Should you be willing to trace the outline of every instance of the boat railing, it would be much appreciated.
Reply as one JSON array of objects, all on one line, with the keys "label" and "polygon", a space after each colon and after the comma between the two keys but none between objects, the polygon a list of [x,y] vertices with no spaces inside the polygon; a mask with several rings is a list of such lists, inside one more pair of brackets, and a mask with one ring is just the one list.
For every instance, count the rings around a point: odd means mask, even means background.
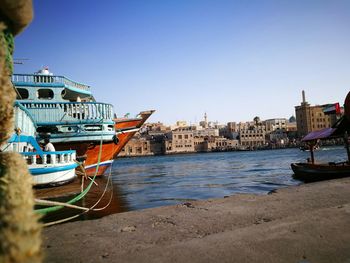
[{"label": "boat railing", "polygon": [[75,163],[76,157],[76,151],[72,150],[68,150],[66,151],[44,152],[40,155],[36,152],[23,152],[21,153],[24,157],[26,160],[28,165],[32,165],[43,164],[43,165],[50,164],[71,164]]},{"label": "boat railing", "polygon": [[36,126],[34,120],[28,110],[18,103],[16,102],[14,106],[15,116],[15,120],[14,125],[17,130],[19,129],[20,132],[24,132],[26,134],[34,134],[36,130]]},{"label": "boat railing", "polygon": [[61,84],[66,86],[67,87],[71,87],[81,89],[86,91],[90,91],[90,86],[74,81],[71,80],[63,76],[44,75],[34,74],[13,74],[12,77],[12,81],[15,85],[19,83],[23,84],[27,83],[28,85],[33,84],[43,83],[44,84]]},{"label": "boat railing", "polygon": [[55,123],[91,121],[93,122],[102,121],[112,121],[113,117],[113,107],[111,104],[90,102],[21,102],[22,106],[29,111],[36,123]]}]

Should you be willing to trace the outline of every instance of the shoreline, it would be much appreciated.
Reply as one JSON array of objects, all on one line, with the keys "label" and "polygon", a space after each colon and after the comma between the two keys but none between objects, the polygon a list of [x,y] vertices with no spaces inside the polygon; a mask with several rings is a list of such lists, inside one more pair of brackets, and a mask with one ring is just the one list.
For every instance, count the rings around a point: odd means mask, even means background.
[{"label": "shoreline", "polygon": [[[257,152],[264,151],[283,150],[294,149],[298,149],[301,151],[299,146],[290,146],[286,147],[267,148],[251,149],[235,149],[231,150],[203,151],[196,151],[180,152],[176,152],[161,154],[143,154],[123,155],[117,155],[119,156],[113,160],[122,159],[145,157],[149,157],[170,156],[178,155],[199,154],[219,153],[234,152]],[[332,145],[324,145],[321,147],[344,147],[344,145],[340,144],[336,144]]]},{"label": "shoreline", "polygon": [[343,262],[350,259],[350,224],[350,177],[334,180],[289,187],[273,191],[266,195],[239,194],[219,199],[213,199],[189,202],[177,205],[146,209],[110,215],[100,219],[67,223],[46,228],[43,232],[43,249],[46,256],[45,262],[186,262]]}]

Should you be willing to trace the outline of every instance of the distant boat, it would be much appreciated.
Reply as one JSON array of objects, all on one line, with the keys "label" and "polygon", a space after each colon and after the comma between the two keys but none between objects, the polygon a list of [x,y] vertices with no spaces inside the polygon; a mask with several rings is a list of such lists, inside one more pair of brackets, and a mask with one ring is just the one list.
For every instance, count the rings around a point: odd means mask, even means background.
[{"label": "distant boat", "polygon": [[[302,151],[310,151],[310,147],[309,146],[305,144],[305,145],[300,146],[299,149]],[[319,149],[319,146],[317,145],[315,145],[313,149],[314,151]]]},{"label": "distant boat", "polygon": [[[302,141],[308,144],[310,149],[310,157],[308,162],[304,163],[292,163],[291,167],[294,173],[293,178],[306,182],[310,182],[324,180],[332,179],[350,176],[350,160],[349,139],[348,135],[350,134],[350,92],[349,92],[345,101],[345,110],[346,114],[339,119],[331,128],[327,128],[317,131],[312,132],[305,136]],[[338,163],[332,162],[325,163],[323,164],[315,163],[314,156],[314,147],[318,140],[333,138],[338,138],[343,137],[348,159],[347,161],[339,162]]]}]

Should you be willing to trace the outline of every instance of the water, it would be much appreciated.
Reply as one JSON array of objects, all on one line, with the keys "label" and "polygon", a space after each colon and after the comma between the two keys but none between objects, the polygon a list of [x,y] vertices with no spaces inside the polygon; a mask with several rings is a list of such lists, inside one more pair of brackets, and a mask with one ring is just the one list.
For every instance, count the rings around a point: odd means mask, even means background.
[{"label": "water", "polygon": [[[182,203],[187,201],[222,197],[238,193],[244,193],[265,194],[272,190],[289,186],[301,184],[301,182],[293,179],[290,164],[294,162],[304,162],[309,156],[309,152],[302,152],[298,149],[285,149],[261,151],[194,154],[116,159],[110,171],[113,185],[108,184],[108,176],[96,178],[96,182],[85,197],[75,204],[86,207],[95,207],[98,211],[91,211],[87,213],[83,213],[79,210],[67,208],[48,214],[42,218],[42,222],[52,222],[74,216],[80,216],[73,220],[86,220],[98,218],[111,214],[140,209]],[[72,183],[58,187],[43,189],[36,189],[36,196],[40,198],[66,202],[74,197],[80,192],[81,180],[77,179]],[[315,151],[315,159],[320,162],[326,162],[333,161],[337,162],[344,161],[346,157],[346,151],[341,147],[328,147]],[[105,189],[108,190],[101,196]]]},{"label": "water", "polygon": [[[281,149],[276,150],[195,154],[119,159],[115,160],[111,171],[113,184],[118,186],[118,196],[122,199],[127,210],[133,210],[182,203],[186,201],[213,198],[218,198],[238,193],[244,193],[265,194],[274,189],[300,184],[301,182],[293,179],[290,164],[294,162],[305,162],[309,156],[309,152],[303,152],[298,149]],[[345,150],[341,147],[326,147],[315,152],[316,161],[324,162],[335,161],[344,161],[346,157]]]}]

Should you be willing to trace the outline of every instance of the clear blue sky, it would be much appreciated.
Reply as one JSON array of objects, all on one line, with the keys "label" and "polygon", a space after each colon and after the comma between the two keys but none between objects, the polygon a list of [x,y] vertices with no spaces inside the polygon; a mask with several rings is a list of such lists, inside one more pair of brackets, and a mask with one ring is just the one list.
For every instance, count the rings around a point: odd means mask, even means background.
[{"label": "clear blue sky", "polygon": [[248,121],[258,116],[262,119],[281,117],[289,117],[294,114],[294,106],[300,104],[302,89],[306,91],[307,100],[312,104],[320,104],[338,102],[343,103],[350,86],[350,1],[331,0],[327,1],[317,0],[236,1],[232,0],[126,0],[122,1],[70,0],[42,1],[34,1],[35,18],[32,23],[16,40],[15,58],[28,58],[24,65],[16,65],[15,73],[31,73],[43,66],[48,66],[52,72],[91,85],[96,100],[113,104],[119,116],[129,112],[134,116],[141,110],[153,109],[158,110],[150,120],[171,124],[178,120],[185,120],[192,123],[200,121],[206,111],[209,120],[224,123],[231,121]]}]

